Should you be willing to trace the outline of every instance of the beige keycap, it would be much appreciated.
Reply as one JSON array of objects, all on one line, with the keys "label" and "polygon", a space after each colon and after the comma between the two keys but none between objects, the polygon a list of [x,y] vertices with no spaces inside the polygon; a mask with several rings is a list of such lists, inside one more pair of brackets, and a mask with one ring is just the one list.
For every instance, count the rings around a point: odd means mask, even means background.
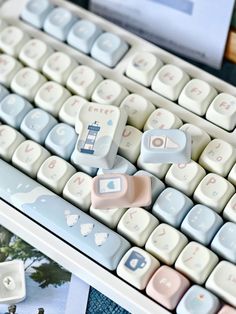
[{"label": "beige keycap", "polygon": [[163,108],[159,108],[152,112],[152,113],[149,117],[144,126],[144,131],[146,131],[152,129],[172,129],[181,127],[182,123],[181,119],[174,114],[167,110]]},{"label": "beige keycap", "polygon": [[22,68],[22,64],[13,57],[5,54],[0,54],[0,83],[8,87],[9,87],[12,80],[16,73]]}]

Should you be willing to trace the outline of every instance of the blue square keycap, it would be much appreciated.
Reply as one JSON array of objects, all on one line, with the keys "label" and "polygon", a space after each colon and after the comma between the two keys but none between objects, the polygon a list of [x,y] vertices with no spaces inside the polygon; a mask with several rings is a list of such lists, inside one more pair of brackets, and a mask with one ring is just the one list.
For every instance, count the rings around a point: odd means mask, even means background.
[{"label": "blue square keycap", "polygon": [[5,87],[0,84],[0,101],[4,98],[9,94],[9,92]]},{"label": "blue square keycap", "polygon": [[132,175],[137,171],[137,169],[130,161],[119,155],[116,155],[114,164],[112,168],[111,169],[107,169],[99,168],[97,175],[109,173],[118,173]]}]

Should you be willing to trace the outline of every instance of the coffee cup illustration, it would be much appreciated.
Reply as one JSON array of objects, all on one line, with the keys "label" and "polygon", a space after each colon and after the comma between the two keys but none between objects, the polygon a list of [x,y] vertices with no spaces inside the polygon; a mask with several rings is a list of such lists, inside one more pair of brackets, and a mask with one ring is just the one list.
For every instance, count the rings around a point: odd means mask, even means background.
[{"label": "coffee cup illustration", "polygon": [[132,251],[132,252],[126,261],[125,264],[126,267],[133,271],[137,271],[135,270],[140,269],[144,268],[147,263],[144,257],[144,256],[139,253],[135,251]]}]

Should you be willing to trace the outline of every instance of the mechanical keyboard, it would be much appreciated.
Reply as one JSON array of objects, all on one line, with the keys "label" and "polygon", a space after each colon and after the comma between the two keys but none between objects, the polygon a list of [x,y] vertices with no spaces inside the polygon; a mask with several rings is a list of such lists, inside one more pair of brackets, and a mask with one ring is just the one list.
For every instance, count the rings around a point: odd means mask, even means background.
[{"label": "mechanical keyboard", "polygon": [[[236,314],[236,160],[236,88],[144,40],[81,8],[62,0],[8,0],[0,10],[0,223],[118,303],[132,313],[175,313],[180,314],[203,313]],[[151,205],[140,207],[101,209],[91,206],[92,182],[94,177],[106,174],[137,176],[147,176],[151,178]],[[144,140],[143,131],[172,129],[174,135],[181,130],[191,137],[191,160],[185,163],[177,161],[172,153],[173,163],[156,163],[141,157],[140,153]],[[97,121],[98,117],[108,128],[99,142],[100,155],[105,157],[96,162],[93,155],[97,134],[102,131]],[[81,124],[91,122],[88,129],[83,131],[87,136],[82,149],[86,157],[76,150],[78,138],[82,137]],[[76,124],[79,118],[81,125]]]}]

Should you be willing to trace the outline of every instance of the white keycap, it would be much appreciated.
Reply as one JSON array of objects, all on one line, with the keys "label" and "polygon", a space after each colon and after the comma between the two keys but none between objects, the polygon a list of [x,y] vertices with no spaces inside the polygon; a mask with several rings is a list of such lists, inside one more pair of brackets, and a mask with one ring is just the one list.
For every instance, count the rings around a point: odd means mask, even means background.
[{"label": "white keycap", "polygon": [[206,118],[221,127],[229,131],[233,130],[236,126],[236,98],[231,95],[225,93],[221,93],[215,98],[209,107],[206,113]]},{"label": "white keycap", "polygon": [[38,181],[45,185],[49,188],[56,193],[61,194],[66,183],[76,171],[74,167],[69,164],[68,162],[61,158],[57,156],[51,156],[47,159],[46,159],[39,169],[37,176]]},{"label": "white keycap", "polygon": [[117,225],[123,215],[126,211],[127,209],[122,208],[106,209],[99,209],[93,208],[91,205],[90,210],[90,214],[98,220],[105,224],[109,227],[113,229],[116,228]]},{"label": "white keycap", "polygon": [[132,58],[129,63],[126,71],[126,75],[132,79],[146,86],[150,86],[154,76],[159,69],[160,69],[163,64],[161,60],[151,53],[147,52],[137,52]]},{"label": "white keycap", "polygon": [[0,157],[4,159],[9,162],[11,159],[14,152],[19,145],[25,140],[24,136],[17,131],[11,127],[7,125],[0,125]]},{"label": "white keycap", "polygon": [[76,172],[78,173],[74,174],[66,184],[63,191],[63,197],[67,199],[71,202],[73,203],[81,209],[87,211],[89,208],[91,204],[91,195],[92,177],[82,172]]},{"label": "white keycap", "polygon": [[146,210],[142,208],[134,207],[136,208],[129,208],[122,217],[119,223],[117,228],[118,232],[122,234],[125,237],[136,245],[142,247],[146,242],[151,233],[159,223],[158,219]]},{"label": "white keycap", "polygon": [[200,203],[210,207],[216,211],[217,213],[221,212],[230,198],[235,192],[235,189],[232,184],[222,177],[220,175],[212,173],[208,173],[203,179],[198,186],[194,193],[194,200]]},{"label": "white keycap", "polygon": [[49,81],[42,85],[40,89],[38,91],[35,97],[35,102],[37,106],[47,111],[52,114],[52,115],[57,116],[63,104],[71,95],[69,91],[59,84],[55,82],[51,81]]},{"label": "white keycap", "polygon": [[155,109],[155,107],[153,104],[143,97],[137,94],[130,94],[122,102],[120,107],[122,107],[126,110],[128,117],[128,124],[129,124],[141,130],[143,127],[146,121],[150,115]]},{"label": "white keycap", "polygon": [[28,35],[22,30],[19,28],[15,26],[9,26],[3,29],[0,33],[0,50],[2,50],[6,53],[11,55],[17,57],[19,52],[22,47],[29,39]]},{"label": "white keycap", "polygon": [[69,89],[74,93],[79,95],[85,98],[90,98],[94,90],[97,86],[103,79],[101,75],[96,72],[96,71],[89,67],[84,65],[81,65],[74,69],[73,71],[68,78],[67,82],[66,84],[68,89]]},{"label": "white keycap", "polygon": [[15,75],[19,70],[22,66],[20,62],[19,62],[14,58],[8,55],[4,54],[0,54],[0,83],[1,83],[6,86],[9,87],[12,80]]},{"label": "white keycap", "polygon": [[206,283],[206,287],[217,295],[225,301],[230,304],[234,307],[236,307],[236,266],[233,264],[227,261],[221,261],[216,267],[211,274],[208,279]]},{"label": "white keycap", "polygon": [[160,179],[163,179],[167,172],[170,167],[170,164],[158,163],[145,163],[143,162],[141,157],[139,155],[138,161],[137,159],[137,164],[139,168],[147,171],[156,176]]},{"label": "white keycap", "polygon": [[152,233],[148,239],[145,248],[150,253],[164,263],[168,265],[172,265],[176,260],[183,248],[187,245],[188,241],[185,235],[168,224],[163,223],[159,225]]},{"label": "white keycap", "polygon": [[69,97],[62,106],[59,112],[59,116],[60,120],[69,124],[73,126],[75,126],[76,119],[80,106],[81,106],[87,102],[87,100],[79,96],[74,95],[74,96]]},{"label": "white keycap", "polygon": [[13,165],[25,172],[29,175],[33,177],[36,177],[36,175],[40,167],[43,163],[50,155],[48,151],[40,145],[30,140],[29,140],[22,142],[18,147],[13,155],[12,160]]},{"label": "white keycap", "polygon": [[77,65],[76,61],[68,55],[62,52],[55,52],[48,58],[43,66],[43,72],[48,78],[57,82],[63,85],[65,85],[68,77],[73,70]]},{"label": "white keycap", "polygon": [[119,147],[118,153],[122,156],[127,159],[132,163],[135,163],[140,153],[141,140],[142,136],[143,133],[139,130],[130,125],[126,125],[122,135],[121,141]]},{"label": "white keycap", "polygon": [[199,162],[205,169],[211,172],[214,172],[220,175],[225,177],[229,172],[233,165],[236,161],[236,150],[233,146],[226,142],[220,139],[214,139],[214,140],[210,142],[204,150],[200,157]]},{"label": "white keycap", "polygon": [[2,31],[6,26],[7,28],[7,25],[6,21],[1,18],[0,19],[0,31]]},{"label": "white keycap", "polygon": [[181,91],[190,79],[188,75],[181,69],[175,65],[167,64],[162,67],[158,72],[154,78],[153,82],[152,83],[152,89],[156,92],[173,101],[177,100]]},{"label": "white keycap", "polygon": [[192,160],[190,161],[192,162],[186,164],[182,163],[178,164],[173,164],[168,171],[165,178],[165,182],[169,185],[176,188],[184,193],[189,196],[191,196],[195,190],[197,186],[206,174],[206,172],[199,164]]},{"label": "white keycap", "polygon": [[203,284],[215,266],[218,262],[218,258],[217,255],[204,246],[196,242],[190,242],[183,250],[176,261],[175,268],[181,272],[193,281],[199,284]]},{"label": "white keycap", "polygon": [[196,161],[197,160],[204,149],[211,140],[210,136],[203,130],[197,126],[190,124],[187,123],[180,127],[180,129],[186,132],[191,135],[191,158]]},{"label": "white keycap", "polygon": [[181,119],[174,114],[167,110],[162,108],[159,108],[152,112],[152,113],[149,117],[144,126],[144,131],[146,131],[152,129],[169,129],[180,128],[183,123],[182,123]]},{"label": "white keycap", "polygon": [[234,194],[227,204],[223,212],[223,216],[225,219],[236,223],[236,194]]},{"label": "white keycap", "polygon": [[179,100],[179,105],[180,105],[197,114],[201,116],[205,114],[207,109],[211,102],[217,94],[217,91],[211,86],[206,82],[198,79],[192,79],[184,88],[180,95]]},{"label": "white keycap", "polygon": [[160,262],[150,254],[142,249],[136,247],[132,247],[123,257],[120,262],[117,268],[117,272],[118,276],[122,278],[130,284],[137,288],[137,289],[142,290],[147,286],[148,282],[153,274],[160,266]]},{"label": "white keycap", "polygon": [[36,70],[26,67],[18,71],[17,73],[14,77],[11,83],[11,89],[18,94],[26,98],[30,101],[34,101],[33,100],[39,88],[46,82],[46,78],[38,72]]},{"label": "white keycap", "polygon": [[102,104],[110,105],[119,106],[124,98],[128,95],[128,91],[122,86],[118,83],[112,80],[108,79],[106,79],[101,82],[96,88],[92,95],[92,101]]},{"label": "white keycap", "polygon": [[232,168],[228,176],[228,180],[233,184],[236,186],[236,163]]},{"label": "white keycap", "polygon": [[32,39],[26,43],[22,48],[19,55],[19,59],[25,64],[28,66],[38,70],[41,70],[43,65],[48,58],[53,52],[53,49],[48,45],[44,42],[38,39]]}]

